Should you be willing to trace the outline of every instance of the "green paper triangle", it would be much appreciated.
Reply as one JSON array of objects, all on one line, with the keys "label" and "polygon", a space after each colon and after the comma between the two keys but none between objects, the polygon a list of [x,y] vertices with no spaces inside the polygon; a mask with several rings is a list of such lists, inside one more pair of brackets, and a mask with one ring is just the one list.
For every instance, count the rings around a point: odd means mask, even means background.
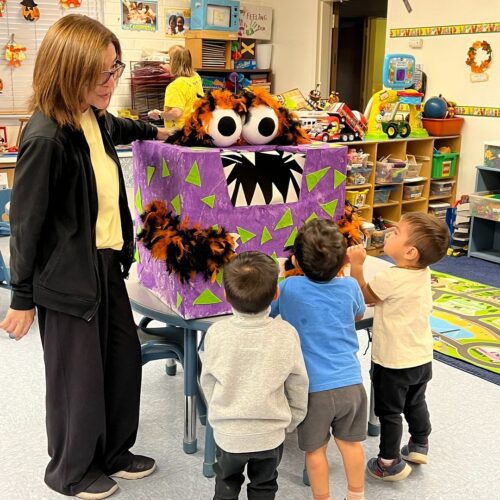
[{"label": "green paper triangle", "polygon": [[287,248],[293,246],[295,240],[298,233],[298,229],[296,228],[294,228],[291,233],[284,245],[284,248]]},{"label": "green paper triangle", "polygon": [[282,282],[285,278],[284,276],[282,276],[278,277],[278,281],[277,279],[278,284]]},{"label": "green paper triangle", "polygon": [[220,268],[217,273],[216,276],[216,281],[220,287],[221,285],[222,287],[223,275],[223,268]]},{"label": "green paper triangle", "polygon": [[139,249],[136,247],[134,255],[134,260],[138,263],[142,262],[140,260],[140,256]]},{"label": "green paper triangle", "polygon": [[278,257],[276,253],[277,252],[273,252],[271,255],[271,257],[279,266],[279,262]]},{"label": "green paper triangle", "polygon": [[288,208],[283,215],[276,225],[274,229],[275,230],[277,230],[292,226],[294,224],[293,219],[290,208]]},{"label": "green paper triangle", "polygon": [[147,166],[147,182],[148,186],[150,186],[152,178],[155,172],[156,168],[153,166]]},{"label": "green paper triangle", "polygon": [[140,186],[138,186],[135,198],[135,206],[137,210],[138,213],[141,214],[143,213],[142,198]]},{"label": "green paper triangle", "polygon": [[208,289],[206,289],[193,301],[193,305],[204,305],[221,303],[222,302],[220,298],[216,296],[213,292]]},{"label": "green paper triangle", "polygon": [[253,233],[238,226],[237,227],[237,231],[240,236],[242,243],[245,243],[255,237],[256,235]]},{"label": "green paper triangle", "polygon": [[170,172],[168,166],[168,165],[165,159],[163,159],[162,164],[162,178],[168,177],[170,176]]},{"label": "green paper triangle", "polygon": [[219,229],[219,225],[218,224],[214,224],[212,227],[212,229],[217,230]]},{"label": "green paper triangle", "polygon": [[215,207],[214,206],[215,200],[215,195],[211,195],[203,198],[200,200],[211,208]]},{"label": "green paper triangle", "polygon": [[192,166],[188,174],[185,179],[186,182],[190,183],[199,187],[201,187],[201,180],[198,165],[196,161],[195,161]]},{"label": "green paper triangle", "polygon": [[316,171],[306,175],[306,182],[309,193],[317,185],[330,169],[330,167],[326,167],[324,168]]},{"label": "green paper triangle", "polygon": [[339,186],[345,181],[346,177],[346,175],[341,172],[337,170],[334,170],[334,187],[335,189]]},{"label": "green paper triangle", "polygon": [[177,309],[179,308],[183,301],[183,298],[179,292],[177,292],[176,299],[176,305]]},{"label": "green paper triangle", "polygon": [[326,203],[320,205],[323,210],[330,216],[332,217],[334,216],[338,201],[337,199],[336,199]]},{"label": "green paper triangle", "polygon": [[261,240],[261,245],[262,245],[271,240],[272,240],[272,236],[266,226],[264,226],[262,231]]},{"label": "green paper triangle", "polygon": [[180,195],[176,195],[171,201],[171,204],[175,210],[177,215],[181,215],[181,199]]},{"label": "green paper triangle", "polygon": [[305,223],[307,223],[318,218],[317,214],[314,211],[305,221]]}]

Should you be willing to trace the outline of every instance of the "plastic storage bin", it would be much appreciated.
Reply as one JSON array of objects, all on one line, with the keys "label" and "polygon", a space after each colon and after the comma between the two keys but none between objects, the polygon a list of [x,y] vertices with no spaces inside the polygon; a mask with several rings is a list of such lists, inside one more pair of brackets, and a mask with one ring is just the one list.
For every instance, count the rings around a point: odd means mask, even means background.
[{"label": "plastic storage bin", "polygon": [[453,180],[445,180],[443,181],[432,181],[430,191],[432,195],[451,195],[455,181]]},{"label": "plastic storage bin", "polygon": [[407,164],[408,170],[406,174],[406,179],[409,179],[419,177],[423,162],[428,160],[431,158],[423,156],[407,155]]},{"label": "plastic storage bin", "polygon": [[428,213],[442,219],[446,219],[446,210],[452,206],[448,203],[442,202],[440,203],[429,203],[428,208]]},{"label": "plastic storage bin", "polygon": [[422,123],[424,128],[428,131],[429,135],[434,136],[441,136],[456,135],[460,134],[464,119],[460,117],[453,118],[438,119],[430,118],[422,118]]},{"label": "plastic storage bin", "polygon": [[373,223],[367,222],[363,222],[361,225],[361,229],[365,237],[364,242],[365,249],[366,248],[371,246],[371,241],[372,235],[375,230],[375,226]]},{"label": "plastic storage bin", "polygon": [[489,141],[485,142],[484,153],[484,165],[488,167],[499,168],[500,170],[500,141]]},{"label": "plastic storage bin", "polygon": [[403,186],[403,200],[413,200],[421,198],[424,185],[422,184],[412,184],[408,185]]},{"label": "plastic storage bin", "polygon": [[376,188],[374,191],[374,204],[378,204],[387,203],[389,199],[391,192],[394,189],[391,187],[385,187],[381,188]]},{"label": "plastic storage bin", "polygon": [[433,158],[431,176],[432,178],[436,178],[453,177],[455,173],[456,163],[459,153],[453,152],[449,153],[434,153]]},{"label": "plastic storage bin", "polygon": [[404,181],[408,169],[407,166],[407,162],[399,159],[394,159],[389,157],[385,157],[377,161],[376,165],[375,184],[401,183]]},{"label": "plastic storage bin", "polygon": [[479,192],[469,195],[470,208],[472,216],[495,221],[500,223],[500,191],[487,191],[483,192]]},{"label": "plastic storage bin", "polygon": [[372,169],[372,166],[363,167],[357,168],[359,167],[347,166],[347,176],[346,185],[357,185],[368,184]]},{"label": "plastic storage bin", "polygon": [[347,201],[353,205],[357,206],[359,207],[364,205],[368,191],[368,189],[364,190],[347,190],[346,193],[345,197]]}]

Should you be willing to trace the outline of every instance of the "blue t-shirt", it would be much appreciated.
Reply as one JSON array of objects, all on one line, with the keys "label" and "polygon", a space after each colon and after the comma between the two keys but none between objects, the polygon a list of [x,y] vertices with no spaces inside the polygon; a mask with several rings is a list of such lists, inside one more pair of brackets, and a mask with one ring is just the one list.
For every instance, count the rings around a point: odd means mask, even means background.
[{"label": "blue t-shirt", "polygon": [[365,310],[365,303],[358,283],[350,277],[335,278],[328,282],[315,282],[304,276],[288,277],[280,283],[280,294],[278,299],[272,303],[271,317],[280,314],[282,318],[292,324],[298,331],[310,383],[309,392],[318,392],[362,383],[361,369],[357,356],[359,345],[355,327],[355,317],[363,315]]}]

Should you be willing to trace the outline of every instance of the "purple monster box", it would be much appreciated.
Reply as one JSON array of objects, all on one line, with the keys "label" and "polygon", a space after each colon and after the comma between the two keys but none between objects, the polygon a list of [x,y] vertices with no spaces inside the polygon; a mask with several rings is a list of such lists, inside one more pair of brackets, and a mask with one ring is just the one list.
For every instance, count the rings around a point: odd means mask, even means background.
[{"label": "purple monster box", "polygon": [[[164,200],[175,214],[189,217],[190,226],[198,223],[203,227],[218,225],[238,236],[236,252],[255,250],[265,252],[277,260],[288,256],[285,248],[293,245],[298,229],[304,222],[316,218],[340,218],[344,208],[347,147],[318,143],[296,146],[234,146],[228,149],[184,147],[153,141],[133,143],[135,204],[138,216],[151,200]],[[177,276],[168,274],[164,262],[154,260],[148,250],[139,242],[137,254],[139,281],[185,319],[189,319],[226,314],[231,310],[223,295],[222,270],[217,276],[216,282],[211,283],[198,276],[188,284],[181,284]]]}]

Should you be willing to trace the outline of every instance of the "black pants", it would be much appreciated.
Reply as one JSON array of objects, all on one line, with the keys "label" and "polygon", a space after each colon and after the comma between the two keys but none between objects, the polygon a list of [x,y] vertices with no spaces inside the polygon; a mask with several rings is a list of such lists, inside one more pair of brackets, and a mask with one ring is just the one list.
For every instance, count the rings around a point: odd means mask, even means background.
[{"label": "black pants", "polygon": [[45,482],[53,489],[68,496],[84,491],[102,472],[110,474],[127,466],[132,456],[129,450],[135,442],[138,425],[141,377],[141,355],[138,337],[116,252],[112,250],[99,250],[98,254],[101,297],[98,313],[89,321],[45,308],[38,308],[39,322],[44,354],[46,377],[46,424],[48,439],[48,451],[51,459],[46,469]]},{"label": "black pants", "polygon": [[425,445],[428,441],[428,437],[431,432],[431,425],[425,397],[426,386],[432,377],[432,364],[430,362],[420,366],[404,369],[391,369],[374,364],[372,368],[372,380],[375,398],[375,414],[380,418],[380,445],[379,456],[386,459],[395,459],[400,457],[400,448],[403,428],[401,413],[403,413],[409,425],[409,432],[414,443]]},{"label": "black pants", "polygon": [[276,448],[260,452],[238,453],[229,453],[216,446],[216,457],[217,461],[214,466],[216,477],[215,493],[214,500],[237,500],[244,480],[243,473],[246,465],[249,482],[247,486],[248,500],[274,500],[278,487],[277,481],[278,473],[277,468],[280,464],[283,452],[283,443]]}]

